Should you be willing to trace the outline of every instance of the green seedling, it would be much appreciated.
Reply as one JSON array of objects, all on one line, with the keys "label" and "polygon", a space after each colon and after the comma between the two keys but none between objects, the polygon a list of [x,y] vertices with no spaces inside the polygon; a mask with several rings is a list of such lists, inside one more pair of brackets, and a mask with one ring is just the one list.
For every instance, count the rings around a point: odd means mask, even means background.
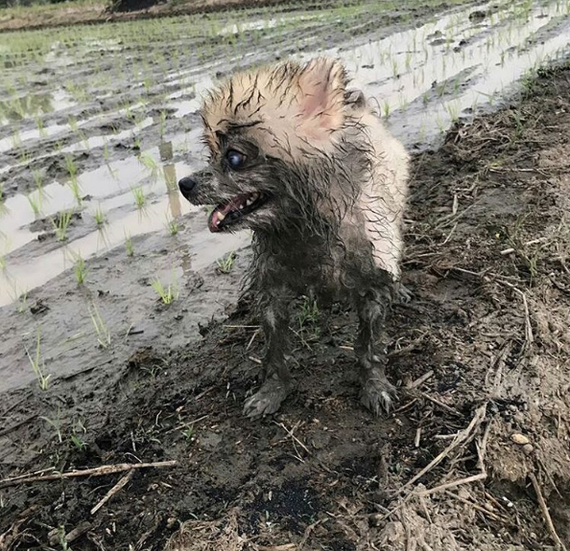
[{"label": "green seedling", "polygon": [[298,314],[298,320],[299,328],[303,329],[318,323],[320,317],[320,313],[317,301],[313,298],[305,297]]},{"label": "green seedling", "polygon": [[152,288],[156,291],[160,299],[165,305],[169,305],[173,302],[178,298],[178,291],[176,283],[169,283],[167,287],[157,278],[151,282]]},{"label": "green seedling", "polygon": [[133,242],[131,237],[127,235],[125,238],[125,247],[127,255],[127,256],[132,257],[134,254],[134,249]]},{"label": "green seedling", "polygon": [[106,223],[106,218],[104,213],[100,207],[99,207],[94,211],[93,216],[97,225],[97,226],[101,227],[102,226]]},{"label": "green seedling", "polygon": [[135,203],[138,209],[143,209],[146,203],[146,197],[145,197],[143,188],[140,186],[135,187],[131,188],[135,201]]},{"label": "green seedling", "polygon": [[80,285],[84,284],[88,270],[86,266],[85,261],[79,252],[75,254],[74,272],[77,283]]},{"label": "green seedling", "polygon": [[58,439],[59,443],[63,443],[62,425],[61,414],[61,410],[58,406],[57,416],[53,419],[43,416],[40,417],[55,429],[56,435]]},{"label": "green seedling", "polygon": [[68,173],[72,179],[77,175],[77,166],[74,159],[72,155],[66,155],[65,158],[65,163],[66,169]]},{"label": "green seedling", "polygon": [[67,238],[67,231],[73,214],[73,210],[66,210],[59,213],[55,219],[52,218],[51,221],[58,241],[65,241]]},{"label": "green seedling", "polygon": [[27,347],[25,348],[26,354],[28,358],[39,385],[40,389],[44,391],[48,389],[49,383],[51,376],[50,374],[45,375],[45,366],[41,354],[41,337],[40,330],[38,327],[36,341],[36,349],[33,357]]},{"label": "green seedling", "polygon": [[111,343],[111,335],[109,330],[107,326],[101,316],[94,302],[89,308],[89,312],[91,320],[97,336],[97,340],[99,345],[103,348],[108,348]]},{"label": "green seedling", "polygon": [[217,260],[217,270],[221,273],[226,274],[230,273],[233,268],[235,261],[236,256],[235,252],[231,251],[226,257]]},{"label": "green seedling", "polygon": [[19,313],[23,313],[26,311],[27,307],[28,291],[25,291],[19,295],[17,302],[17,312]]},{"label": "green seedling", "polygon": [[170,219],[167,214],[167,220],[166,227],[168,231],[171,236],[175,236],[179,232],[180,226],[177,220],[173,218],[171,219]]}]

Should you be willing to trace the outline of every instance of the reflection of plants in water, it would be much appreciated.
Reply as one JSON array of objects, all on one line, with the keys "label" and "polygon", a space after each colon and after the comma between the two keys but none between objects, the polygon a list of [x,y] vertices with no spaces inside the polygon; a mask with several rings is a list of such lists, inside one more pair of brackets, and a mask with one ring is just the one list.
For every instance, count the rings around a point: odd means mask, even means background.
[{"label": "reflection of plants in water", "polygon": [[38,216],[41,211],[42,203],[42,198],[41,193],[34,194],[32,193],[25,194],[29,204],[30,205],[35,216]]},{"label": "reflection of plants in water", "polygon": [[74,175],[69,181],[68,184],[75,199],[77,204],[81,206],[83,200],[81,194],[81,189],[78,180]]},{"label": "reflection of plants in water", "polygon": [[146,153],[141,153],[137,158],[140,164],[141,164],[149,171],[150,175],[153,179],[157,178],[159,166],[157,162],[150,154]]}]

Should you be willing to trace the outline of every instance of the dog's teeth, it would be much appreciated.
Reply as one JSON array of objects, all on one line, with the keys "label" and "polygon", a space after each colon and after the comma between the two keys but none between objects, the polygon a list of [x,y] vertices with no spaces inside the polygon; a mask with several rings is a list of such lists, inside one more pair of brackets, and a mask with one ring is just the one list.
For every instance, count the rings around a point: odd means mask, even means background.
[{"label": "dog's teeth", "polygon": [[246,202],[246,206],[250,206],[253,202],[253,200],[251,199],[247,199]]},{"label": "dog's teeth", "polygon": [[224,214],[220,212],[219,214],[218,212],[218,223],[224,220],[225,219],[225,215]]},{"label": "dog's teeth", "polygon": [[242,210],[244,207],[244,205],[242,204],[239,205],[239,210]]}]

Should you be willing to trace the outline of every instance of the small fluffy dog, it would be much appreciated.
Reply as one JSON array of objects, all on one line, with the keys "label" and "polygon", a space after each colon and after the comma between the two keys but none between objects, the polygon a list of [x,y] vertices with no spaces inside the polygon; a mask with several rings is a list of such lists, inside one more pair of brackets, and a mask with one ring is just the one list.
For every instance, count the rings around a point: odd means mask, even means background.
[{"label": "small fluffy dog", "polygon": [[304,65],[288,62],[235,75],[209,94],[203,104],[204,137],[210,153],[209,167],[178,182],[182,195],[194,205],[216,204],[207,221],[212,233],[252,228],[254,259],[248,278],[248,288],[256,299],[266,340],[263,386],[245,402],[245,414],[252,417],[276,412],[294,385],[287,367],[289,306],[295,296],[311,294],[334,301],[349,297],[359,316],[359,333],[354,347],[360,369],[362,403],[378,415],[382,407],[388,411],[396,392],[385,375],[385,351],[382,342],[382,327],[389,304],[396,295],[404,292],[400,284],[401,228],[407,193],[409,157],[402,144],[389,134],[360,91],[348,88],[347,72],[338,61],[320,57]]}]

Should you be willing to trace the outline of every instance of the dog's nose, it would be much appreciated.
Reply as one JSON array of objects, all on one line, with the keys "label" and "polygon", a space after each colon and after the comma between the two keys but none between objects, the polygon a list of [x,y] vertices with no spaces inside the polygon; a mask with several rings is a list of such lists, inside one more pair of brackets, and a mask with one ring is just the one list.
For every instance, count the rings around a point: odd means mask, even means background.
[{"label": "dog's nose", "polygon": [[181,192],[187,198],[193,191],[197,184],[196,180],[190,177],[184,177],[179,181],[178,185]]}]

